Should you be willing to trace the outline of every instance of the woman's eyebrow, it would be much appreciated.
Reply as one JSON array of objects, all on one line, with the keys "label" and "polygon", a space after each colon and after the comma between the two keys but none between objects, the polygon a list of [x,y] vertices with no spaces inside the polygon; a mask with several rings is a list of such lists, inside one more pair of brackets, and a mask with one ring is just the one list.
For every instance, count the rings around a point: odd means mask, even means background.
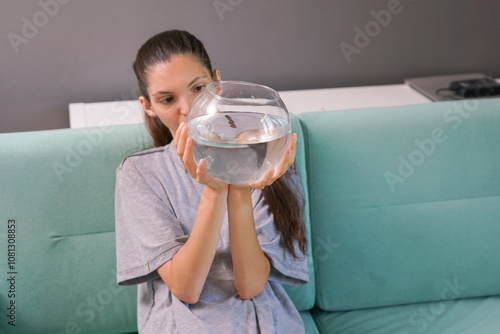
[{"label": "woman's eyebrow", "polygon": [[173,93],[174,92],[164,91],[159,91],[157,92],[156,92],[150,95],[154,96],[153,97],[157,96],[168,95],[172,95]]},{"label": "woman's eyebrow", "polygon": [[187,86],[190,86],[197,81],[201,79],[204,79],[208,77],[204,75],[205,76],[198,76],[193,79],[193,80],[189,82]]},{"label": "woman's eyebrow", "polygon": [[[201,79],[205,79],[208,77],[205,75],[201,76],[198,76],[196,77],[187,84],[188,87],[195,83],[197,81]],[[170,95],[174,93],[170,91],[158,91],[154,93],[153,92],[152,96],[163,95]]]}]

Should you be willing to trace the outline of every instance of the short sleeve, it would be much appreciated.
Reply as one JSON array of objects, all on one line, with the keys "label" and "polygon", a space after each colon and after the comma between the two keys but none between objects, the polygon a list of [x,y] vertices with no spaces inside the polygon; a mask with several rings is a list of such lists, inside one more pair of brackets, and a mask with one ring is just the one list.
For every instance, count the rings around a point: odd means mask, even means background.
[{"label": "short sleeve", "polygon": [[159,180],[152,175],[145,177],[132,161],[126,159],[118,168],[116,173],[115,204],[116,249],[117,261],[117,278],[118,284],[125,285],[138,284],[160,277],[156,271],[161,265],[170,260],[186,241],[187,237],[176,217],[165,193],[164,188]]},{"label": "short sleeve", "polygon": [[[260,191],[254,191],[255,201],[254,216],[256,224],[256,229],[259,242],[263,251],[270,260],[272,266],[269,280],[289,285],[303,284],[309,282],[309,276],[306,255],[303,255],[295,241],[294,243],[295,249],[298,259],[288,252],[285,248],[279,232],[274,222],[274,216],[270,213],[269,208]],[[300,201],[301,199],[300,178],[295,168],[291,168],[288,183],[297,194]]]}]

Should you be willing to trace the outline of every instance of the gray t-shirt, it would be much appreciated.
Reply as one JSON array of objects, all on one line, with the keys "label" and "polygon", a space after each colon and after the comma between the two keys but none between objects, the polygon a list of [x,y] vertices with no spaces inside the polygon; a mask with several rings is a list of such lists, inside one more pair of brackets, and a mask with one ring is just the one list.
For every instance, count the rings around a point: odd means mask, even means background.
[{"label": "gray t-shirt", "polygon": [[[117,281],[122,285],[138,284],[138,327],[140,333],[198,333],[304,333],[304,327],[300,316],[281,284],[302,284],[308,281],[307,262],[304,255],[298,260],[285,250],[271,214],[259,190],[252,191],[256,229],[261,248],[271,261],[271,272],[264,290],[257,296],[249,300],[240,299],[235,288],[230,250],[227,212],[224,218],[220,239],[214,260],[198,302],[194,304],[183,303],[171,293],[156,271],[163,264],[171,259],[186,241],[192,229],[203,186],[188,175],[178,157],[172,143],[164,147],[151,149],[130,156],[124,160],[117,170],[115,203],[116,219]],[[293,183],[300,193],[300,180],[296,168],[290,168]],[[300,254],[296,245],[296,254]]]}]

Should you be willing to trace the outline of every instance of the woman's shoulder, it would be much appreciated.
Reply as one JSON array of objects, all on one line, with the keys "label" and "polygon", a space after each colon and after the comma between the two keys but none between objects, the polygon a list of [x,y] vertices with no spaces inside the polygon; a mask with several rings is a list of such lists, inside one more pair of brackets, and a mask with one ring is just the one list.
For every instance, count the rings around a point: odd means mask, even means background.
[{"label": "woman's shoulder", "polygon": [[174,154],[172,151],[173,144],[168,144],[168,145],[160,147],[151,148],[128,155],[127,157],[122,160],[117,170],[122,171],[129,173],[137,170],[145,172],[161,169],[165,168],[165,164],[168,164],[168,160],[173,160],[173,157],[177,159],[174,146]]},{"label": "woman's shoulder", "polygon": [[177,168],[178,158],[173,144],[168,144],[168,145],[160,147],[151,148],[128,155],[120,164],[117,169],[117,175],[125,174],[131,176],[143,175],[143,177],[148,177],[162,175],[169,171],[171,172]]},{"label": "woman's shoulder", "polygon": [[146,166],[150,165],[153,161],[161,159],[165,152],[165,147],[154,147],[156,148],[151,148],[131,154],[124,158],[120,164],[119,169],[126,169],[135,168],[141,166]]},{"label": "woman's shoulder", "polygon": [[153,148],[145,149],[145,150],[134,153],[129,155],[122,161],[121,165],[128,164],[133,164],[138,163],[145,162],[149,160],[156,159],[164,153],[166,147],[155,147]]}]

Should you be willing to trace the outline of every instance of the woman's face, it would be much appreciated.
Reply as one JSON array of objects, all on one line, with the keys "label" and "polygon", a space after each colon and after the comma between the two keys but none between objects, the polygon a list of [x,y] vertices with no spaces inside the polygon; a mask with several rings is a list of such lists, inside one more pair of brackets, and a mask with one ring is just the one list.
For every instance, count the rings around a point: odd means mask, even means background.
[{"label": "woman's face", "polygon": [[[190,55],[173,55],[169,62],[161,63],[150,68],[147,75],[148,91],[150,101],[149,103],[143,95],[139,99],[149,117],[158,117],[174,136],[177,129],[181,122],[185,121],[189,110],[196,97],[204,90],[207,85],[213,81],[212,75],[200,62]],[[214,76],[214,80],[220,80],[220,72],[216,70]]]}]

